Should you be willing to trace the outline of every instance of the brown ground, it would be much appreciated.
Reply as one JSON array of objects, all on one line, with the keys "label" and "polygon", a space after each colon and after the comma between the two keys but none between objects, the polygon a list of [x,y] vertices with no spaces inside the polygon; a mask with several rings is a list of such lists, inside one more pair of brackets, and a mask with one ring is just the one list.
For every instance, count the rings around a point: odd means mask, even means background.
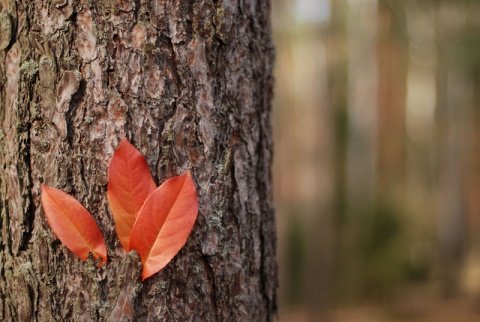
[{"label": "brown ground", "polygon": [[384,307],[369,305],[338,309],[329,313],[327,317],[322,318],[304,310],[286,311],[281,313],[280,318],[280,322],[387,322],[476,322],[480,321],[480,300],[471,298],[464,297],[452,299],[440,299],[418,298],[412,297],[405,299],[404,303],[397,303]]}]

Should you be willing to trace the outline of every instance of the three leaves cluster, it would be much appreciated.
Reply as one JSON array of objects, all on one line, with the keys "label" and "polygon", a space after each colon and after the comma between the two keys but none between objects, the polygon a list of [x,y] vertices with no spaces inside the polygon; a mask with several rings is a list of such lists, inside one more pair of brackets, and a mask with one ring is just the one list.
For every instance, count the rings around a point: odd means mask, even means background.
[{"label": "three leaves cluster", "polygon": [[[108,188],[107,192],[108,202],[115,222],[116,232],[121,244],[126,251],[135,250],[139,253],[143,265],[142,280],[146,279],[167,265],[184,245],[192,229],[198,215],[198,202],[196,190],[190,172],[169,179],[157,188],[151,174],[145,158],[127,139],[123,138],[113,156],[108,169]],[[107,262],[107,252],[103,236],[97,224],[88,211],[73,197],[57,189],[42,185],[42,205],[49,224],[62,243],[81,259],[88,259],[90,252],[95,259]]]}]

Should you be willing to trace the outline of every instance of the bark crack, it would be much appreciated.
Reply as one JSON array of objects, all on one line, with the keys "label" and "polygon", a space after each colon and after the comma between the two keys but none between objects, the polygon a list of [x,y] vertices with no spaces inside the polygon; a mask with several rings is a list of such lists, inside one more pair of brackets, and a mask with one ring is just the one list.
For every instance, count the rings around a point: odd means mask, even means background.
[{"label": "bark crack", "polygon": [[219,317],[219,313],[217,305],[217,286],[215,280],[215,274],[212,268],[209,263],[208,258],[206,255],[202,255],[201,257],[203,261],[204,266],[207,272],[208,280],[207,282],[210,283],[212,291],[210,301],[214,315],[215,320],[213,321],[221,321],[221,318]]}]

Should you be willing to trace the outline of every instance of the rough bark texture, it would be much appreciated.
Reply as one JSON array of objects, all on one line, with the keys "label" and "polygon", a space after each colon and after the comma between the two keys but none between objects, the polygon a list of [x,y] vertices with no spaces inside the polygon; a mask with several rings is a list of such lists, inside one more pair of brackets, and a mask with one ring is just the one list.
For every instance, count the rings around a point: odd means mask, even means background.
[{"label": "rough bark texture", "polygon": [[[277,267],[275,260],[276,240],[270,181],[271,147],[270,114],[273,54],[269,20],[270,2],[249,0],[210,0],[194,1],[166,0],[0,0],[0,234],[0,321],[126,321],[271,321],[276,310]],[[140,279],[140,266],[137,254],[124,252],[117,238],[106,198],[107,169],[111,155],[124,134],[146,157],[157,183],[191,168],[199,196],[199,217],[186,245],[167,267],[143,283]],[[64,190],[78,199],[93,215],[105,236],[109,257],[109,266],[99,269],[90,261],[81,261],[60,243],[48,226],[41,208],[39,196],[41,183]]]}]

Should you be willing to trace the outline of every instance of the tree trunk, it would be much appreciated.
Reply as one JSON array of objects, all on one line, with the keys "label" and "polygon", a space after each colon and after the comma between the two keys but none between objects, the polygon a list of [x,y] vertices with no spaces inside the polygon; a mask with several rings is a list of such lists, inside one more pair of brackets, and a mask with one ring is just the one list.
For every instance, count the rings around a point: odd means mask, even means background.
[{"label": "tree trunk", "polygon": [[378,113],[377,126],[378,130],[377,147],[377,183],[378,187],[377,192],[380,202],[392,205],[394,207],[402,207],[405,203],[405,182],[406,138],[405,119],[407,88],[408,50],[405,32],[407,27],[405,14],[406,4],[399,2],[392,6],[391,0],[380,0],[378,4],[378,43],[377,47],[378,89]]},{"label": "tree trunk", "polygon": [[[164,321],[271,321],[276,311],[277,266],[275,260],[276,235],[270,185],[271,143],[270,114],[273,53],[269,21],[270,1],[90,0],[1,0],[0,5],[0,197],[1,231],[0,254],[0,321]],[[144,154],[157,183],[191,169],[199,196],[199,217],[186,245],[165,269],[141,283],[138,255],[133,252],[126,254],[118,241],[106,197],[107,169],[113,152],[124,134]],[[40,204],[40,183],[61,189],[77,198],[92,214],[105,236],[109,257],[107,267],[97,269],[92,261],[81,261],[60,243],[49,227]]]}]

